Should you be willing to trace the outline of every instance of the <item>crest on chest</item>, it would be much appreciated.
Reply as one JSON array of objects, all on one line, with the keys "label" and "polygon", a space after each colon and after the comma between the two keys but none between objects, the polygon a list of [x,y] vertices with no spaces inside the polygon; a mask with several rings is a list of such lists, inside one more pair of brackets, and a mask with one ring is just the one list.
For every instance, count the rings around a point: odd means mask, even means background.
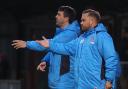
[{"label": "crest on chest", "polygon": [[89,41],[91,45],[92,44],[95,44],[95,40],[94,36],[91,36]]},{"label": "crest on chest", "polygon": [[95,44],[95,37],[93,36],[88,37],[90,38],[83,38],[80,40],[80,44],[86,43],[85,42],[85,40],[87,44]]}]

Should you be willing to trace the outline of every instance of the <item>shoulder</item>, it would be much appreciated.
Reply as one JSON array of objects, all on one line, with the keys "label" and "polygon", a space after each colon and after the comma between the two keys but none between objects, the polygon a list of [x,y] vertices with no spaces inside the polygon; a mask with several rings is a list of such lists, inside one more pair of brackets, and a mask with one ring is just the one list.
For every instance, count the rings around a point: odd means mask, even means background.
[{"label": "shoulder", "polygon": [[112,39],[112,38],[108,32],[104,31],[105,32],[97,32],[96,35],[97,33],[97,38],[102,40],[111,39]]}]

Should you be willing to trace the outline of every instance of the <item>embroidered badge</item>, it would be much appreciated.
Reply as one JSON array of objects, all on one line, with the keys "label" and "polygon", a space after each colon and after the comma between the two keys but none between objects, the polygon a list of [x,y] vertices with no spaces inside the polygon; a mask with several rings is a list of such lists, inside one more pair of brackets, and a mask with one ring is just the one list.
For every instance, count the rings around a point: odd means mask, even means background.
[{"label": "embroidered badge", "polygon": [[97,89],[97,87],[94,87],[94,89]]},{"label": "embroidered badge", "polygon": [[93,44],[95,44],[95,41],[93,35],[90,39],[90,43]]}]

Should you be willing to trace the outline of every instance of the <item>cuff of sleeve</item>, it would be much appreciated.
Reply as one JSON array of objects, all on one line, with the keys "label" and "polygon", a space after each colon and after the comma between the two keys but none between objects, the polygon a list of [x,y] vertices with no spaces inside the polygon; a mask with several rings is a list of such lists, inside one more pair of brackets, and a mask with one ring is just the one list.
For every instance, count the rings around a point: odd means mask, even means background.
[{"label": "cuff of sleeve", "polygon": [[110,79],[107,79],[105,80],[111,83],[114,82]]},{"label": "cuff of sleeve", "polygon": [[42,59],[41,62],[46,62],[46,60],[44,59]]},{"label": "cuff of sleeve", "polygon": [[41,62],[46,62],[47,65],[49,65],[49,62],[47,60],[43,59],[42,58]]},{"label": "cuff of sleeve", "polygon": [[29,48],[29,45],[30,41],[26,41],[26,48]]}]

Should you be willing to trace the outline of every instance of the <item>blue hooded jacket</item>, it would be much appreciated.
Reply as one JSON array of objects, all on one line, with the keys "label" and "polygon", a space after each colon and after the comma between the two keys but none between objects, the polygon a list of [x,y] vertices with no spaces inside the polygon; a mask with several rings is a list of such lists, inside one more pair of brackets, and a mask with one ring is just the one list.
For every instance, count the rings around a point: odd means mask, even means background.
[{"label": "blue hooded jacket", "polygon": [[[101,23],[100,23],[94,28],[90,28],[87,32],[83,33],[80,37],[70,42],[65,44],[61,43],[57,43],[51,40],[50,41],[49,45],[50,47],[48,48],[54,52],[66,55],[68,55],[72,56],[74,60],[75,80],[75,88],[73,89],[101,89],[102,84],[101,73],[102,60],[106,61],[105,62],[105,80],[113,82],[115,76],[117,65],[118,60],[117,59],[115,50],[111,36],[107,33],[107,30],[105,26]],[[103,87],[102,89],[104,89]]]},{"label": "blue hooded jacket", "polygon": [[[72,59],[72,57],[68,57],[70,58],[70,68],[69,72],[60,76],[60,71],[61,59],[62,61],[61,57],[64,56],[50,51],[48,50],[47,50],[48,52],[44,58],[43,57],[42,61],[45,61],[49,63],[49,70],[48,79],[49,87],[52,89],[74,89],[74,63]],[[56,34],[53,39],[54,42],[65,43],[70,42],[72,40],[76,39],[80,34],[80,27],[77,21],[75,21],[71,24],[70,24],[63,29],[59,28],[56,28]],[[27,41],[27,48],[32,49],[30,50],[43,51],[47,49],[45,48],[34,41]]]}]

